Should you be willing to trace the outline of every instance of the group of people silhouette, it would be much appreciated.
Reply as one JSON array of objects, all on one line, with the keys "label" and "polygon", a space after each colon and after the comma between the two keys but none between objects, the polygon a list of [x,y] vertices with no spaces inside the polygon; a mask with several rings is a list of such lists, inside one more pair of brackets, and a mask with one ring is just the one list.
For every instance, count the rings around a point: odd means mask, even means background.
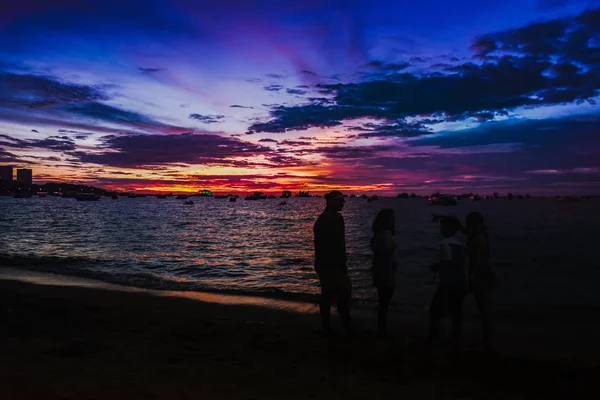
[{"label": "group of people silhouette", "polygon": [[[449,312],[452,318],[452,342],[457,345],[461,342],[464,299],[469,292],[473,293],[481,316],[483,345],[491,349],[493,336],[492,301],[497,279],[490,266],[490,245],[483,217],[480,213],[470,212],[463,225],[457,217],[434,215],[433,222],[439,222],[442,239],[440,244],[439,261],[429,267],[440,280],[429,309],[429,342],[438,341],[442,317]],[[352,284],[348,275],[344,219],[340,213],[345,205],[344,195],[338,191],[332,191],[325,196],[326,208],[314,223],[315,269],[319,278],[321,290],[320,311],[325,336],[335,335],[330,320],[331,307],[334,299],[347,335],[355,335],[350,310]],[[378,298],[377,326],[379,336],[387,336],[387,320],[388,308],[396,287],[396,272],[398,265],[394,236],[396,232],[394,209],[383,209],[376,215],[372,228],[371,248],[373,252],[373,261],[371,269],[373,284],[377,289]],[[456,236],[460,231],[468,237],[465,245]]]}]

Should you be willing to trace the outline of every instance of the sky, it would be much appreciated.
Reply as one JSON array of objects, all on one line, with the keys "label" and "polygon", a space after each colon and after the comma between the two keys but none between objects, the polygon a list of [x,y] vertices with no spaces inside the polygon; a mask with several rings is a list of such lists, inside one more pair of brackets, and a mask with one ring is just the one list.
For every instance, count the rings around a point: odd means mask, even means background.
[{"label": "sky", "polygon": [[22,0],[4,4],[0,16],[0,164],[33,169],[35,183],[66,181],[125,191],[188,192],[209,189],[216,193],[280,192],[284,190],[322,192],[336,188],[351,193],[465,193],[600,194],[600,0],[414,0],[306,0],[299,2],[264,0],[101,0]]}]

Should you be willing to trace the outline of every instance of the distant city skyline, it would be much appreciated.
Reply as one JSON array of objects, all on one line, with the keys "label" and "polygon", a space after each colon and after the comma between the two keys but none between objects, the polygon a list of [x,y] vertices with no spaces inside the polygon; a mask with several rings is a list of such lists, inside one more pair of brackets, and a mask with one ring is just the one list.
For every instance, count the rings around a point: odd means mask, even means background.
[{"label": "distant city skyline", "polygon": [[57,2],[25,0],[4,5],[0,20],[0,165],[34,170],[35,182],[73,182],[127,192],[195,192],[206,187],[216,193],[280,192],[306,190],[319,194],[336,188],[348,193],[465,193],[600,194],[600,106],[600,0],[410,1],[241,1],[125,0],[118,2],[68,0]]}]

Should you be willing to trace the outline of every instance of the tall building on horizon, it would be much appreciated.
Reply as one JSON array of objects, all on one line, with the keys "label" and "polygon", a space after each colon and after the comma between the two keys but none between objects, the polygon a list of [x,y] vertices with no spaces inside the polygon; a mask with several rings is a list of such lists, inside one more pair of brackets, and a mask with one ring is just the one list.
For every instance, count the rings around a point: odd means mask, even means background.
[{"label": "tall building on horizon", "polygon": [[13,166],[0,166],[0,183],[4,183],[6,182],[11,183],[13,179]]},{"label": "tall building on horizon", "polygon": [[27,185],[32,185],[32,169],[17,169],[17,181]]}]

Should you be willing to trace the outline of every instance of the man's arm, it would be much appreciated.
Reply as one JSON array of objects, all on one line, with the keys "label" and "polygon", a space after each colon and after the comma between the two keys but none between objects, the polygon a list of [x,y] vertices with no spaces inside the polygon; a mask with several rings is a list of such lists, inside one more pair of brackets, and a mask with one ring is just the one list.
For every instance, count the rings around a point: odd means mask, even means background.
[{"label": "man's arm", "polygon": [[338,245],[339,262],[342,267],[346,267],[347,259],[346,247],[345,236],[345,225],[343,217],[341,214],[338,214],[338,219],[336,222],[336,242]]}]

